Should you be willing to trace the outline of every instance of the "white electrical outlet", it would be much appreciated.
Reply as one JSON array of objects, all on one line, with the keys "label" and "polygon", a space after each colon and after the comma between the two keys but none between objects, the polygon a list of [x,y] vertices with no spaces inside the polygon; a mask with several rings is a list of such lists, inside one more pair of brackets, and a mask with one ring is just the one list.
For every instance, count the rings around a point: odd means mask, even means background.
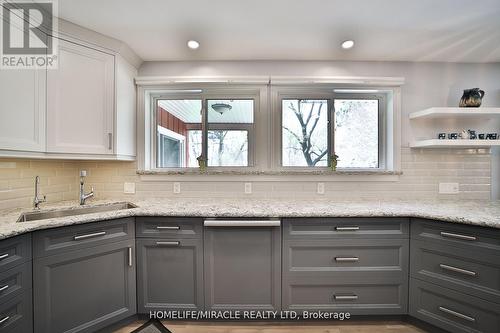
[{"label": "white electrical outlet", "polygon": [[124,193],[127,194],[135,194],[136,192],[136,188],[135,183],[131,183],[125,182],[124,185]]},{"label": "white electrical outlet", "polygon": [[317,194],[323,195],[324,193],[325,195],[325,188],[324,183],[317,183]]},{"label": "white electrical outlet", "polygon": [[244,188],[244,193],[247,194],[251,194],[252,192],[252,183],[245,183]]},{"label": "white electrical outlet", "polygon": [[181,193],[181,184],[178,182],[174,182],[173,185],[173,191],[176,195],[177,194]]},{"label": "white electrical outlet", "polygon": [[459,192],[459,183],[439,183],[439,193],[442,194],[458,194]]}]

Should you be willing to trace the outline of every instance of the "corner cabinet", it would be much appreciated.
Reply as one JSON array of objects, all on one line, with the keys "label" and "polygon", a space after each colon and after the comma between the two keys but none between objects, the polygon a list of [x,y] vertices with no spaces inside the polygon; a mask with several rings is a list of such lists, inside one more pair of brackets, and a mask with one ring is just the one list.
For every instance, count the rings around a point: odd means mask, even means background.
[{"label": "corner cabinet", "polygon": [[47,245],[45,249],[34,247],[33,279],[34,287],[34,333],[93,332],[136,314],[136,306],[135,236],[133,219],[124,219],[42,231],[35,233],[34,243]]},{"label": "corner cabinet", "polygon": [[53,153],[113,154],[113,134],[114,96],[114,56],[100,51],[63,40],[59,40],[59,48],[58,69],[47,71],[47,88],[48,92],[47,105],[47,152]]}]

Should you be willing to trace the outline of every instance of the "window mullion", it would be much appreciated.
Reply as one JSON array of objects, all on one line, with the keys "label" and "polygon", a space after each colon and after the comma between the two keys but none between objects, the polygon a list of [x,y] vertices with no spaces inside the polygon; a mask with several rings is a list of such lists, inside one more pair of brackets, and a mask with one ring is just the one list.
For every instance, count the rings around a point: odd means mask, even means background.
[{"label": "window mullion", "polygon": [[202,133],[202,150],[201,157],[205,162],[205,166],[208,166],[208,111],[207,113],[208,107],[208,101],[206,97],[202,97],[202,111],[201,109],[202,121],[201,127]]}]

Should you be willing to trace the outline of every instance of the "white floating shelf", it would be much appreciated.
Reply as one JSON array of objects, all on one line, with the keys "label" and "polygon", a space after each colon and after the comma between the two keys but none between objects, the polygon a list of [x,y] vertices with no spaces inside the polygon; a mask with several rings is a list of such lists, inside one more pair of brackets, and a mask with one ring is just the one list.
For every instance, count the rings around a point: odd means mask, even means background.
[{"label": "white floating shelf", "polygon": [[460,139],[452,140],[428,139],[430,140],[423,140],[417,141],[409,145],[412,148],[489,148],[495,146],[500,146],[500,140],[464,140]]},{"label": "white floating shelf", "polygon": [[466,118],[489,119],[500,119],[500,108],[492,107],[466,108],[454,107],[435,107],[411,113],[409,116],[410,120],[417,119],[425,119],[448,118]]}]

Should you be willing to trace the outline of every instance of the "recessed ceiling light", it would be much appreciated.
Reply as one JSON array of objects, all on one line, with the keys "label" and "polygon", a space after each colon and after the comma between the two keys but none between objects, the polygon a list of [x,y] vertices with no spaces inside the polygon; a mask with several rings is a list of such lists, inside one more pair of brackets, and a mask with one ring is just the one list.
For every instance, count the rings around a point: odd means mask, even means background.
[{"label": "recessed ceiling light", "polygon": [[354,41],[352,40],[345,40],[347,41],[343,41],[341,45],[343,49],[349,49],[353,47],[354,45]]},{"label": "recessed ceiling light", "polygon": [[194,40],[190,40],[187,42],[187,46],[191,49],[198,49],[200,45],[199,42],[198,42]]}]

